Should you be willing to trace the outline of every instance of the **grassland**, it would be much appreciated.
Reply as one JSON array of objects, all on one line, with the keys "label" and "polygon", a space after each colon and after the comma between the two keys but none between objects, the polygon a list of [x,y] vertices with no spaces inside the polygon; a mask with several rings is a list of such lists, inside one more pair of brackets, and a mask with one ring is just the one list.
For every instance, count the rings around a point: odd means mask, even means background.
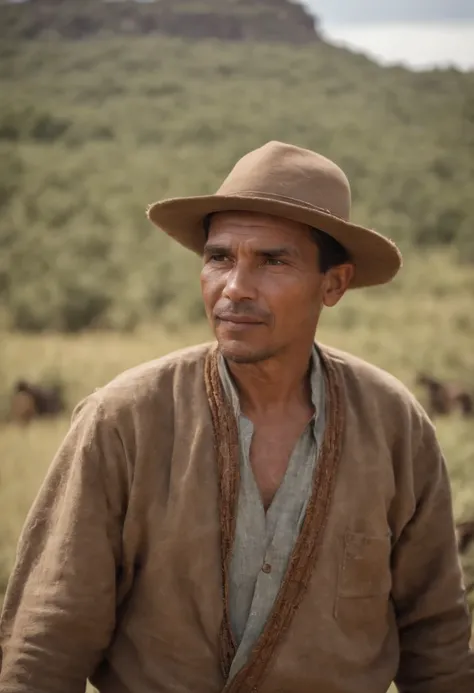
[{"label": "grassland", "polygon": [[[319,336],[320,341],[348,350],[389,370],[417,393],[423,402],[423,393],[415,390],[415,374],[420,368],[467,383],[474,389],[474,314],[472,308],[474,278],[468,267],[457,267],[447,251],[408,260],[401,276],[393,285],[378,289],[357,291],[347,295],[341,305],[324,315]],[[133,334],[92,331],[78,335],[1,333],[0,338],[1,389],[0,400],[6,408],[10,383],[20,375],[38,379],[58,378],[65,383],[70,409],[77,401],[124,369],[186,345],[211,339],[211,334],[205,324],[170,331],[156,324],[139,327]],[[37,422],[25,430],[13,425],[0,426],[0,597],[14,559],[16,542],[26,513],[69,422],[68,414],[52,423]],[[438,435],[446,457],[452,485],[455,515],[458,520],[474,518],[474,433],[472,423],[455,416],[437,421]],[[474,576],[474,557],[471,553],[462,563],[467,575]],[[195,290],[198,294],[197,276],[193,276]]]}]

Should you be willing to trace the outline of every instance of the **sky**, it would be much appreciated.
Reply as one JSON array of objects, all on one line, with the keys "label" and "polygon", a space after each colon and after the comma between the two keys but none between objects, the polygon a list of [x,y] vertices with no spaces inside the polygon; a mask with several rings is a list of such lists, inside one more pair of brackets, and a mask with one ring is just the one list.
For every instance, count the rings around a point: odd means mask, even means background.
[{"label": "sky", "polygon": [[300,0],[307,5],[326,22],[333,23],[360,22],[365,23],[395,21],[437,21],[470,19],[474,20],[474,0]]},{"label": "sky", "polygon": [[306,4],[319,16],[321,28],[326,39],[332,42],[363,53],[385,65],[399,64],[414,70],[453,67],[462,70],[474,70],[474,0],[398,0],[393,2],[378,0],[306,0]]}]

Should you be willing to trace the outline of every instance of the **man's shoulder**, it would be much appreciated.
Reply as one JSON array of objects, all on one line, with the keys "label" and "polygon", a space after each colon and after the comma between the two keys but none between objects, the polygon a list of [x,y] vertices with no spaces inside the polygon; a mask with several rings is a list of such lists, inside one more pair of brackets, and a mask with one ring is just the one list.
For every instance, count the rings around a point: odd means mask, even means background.
[{"label": "man's shoulder", "polygon": [[[206,357],[213,345],[209,342],[183,348],[166,354],[158,358],[138,365],[122,372],[104,385],[96,388],[92,396],[105,412],[111,413],[115,411],[137,407],[144,403],[148,403],[161,397],[169,398],[172,394],[177,375],[179,375],[180,386],[185,387],[187,383],[196,383],[196,378],[203,374]],[[205,381],[201,377],[203,386]]]}]

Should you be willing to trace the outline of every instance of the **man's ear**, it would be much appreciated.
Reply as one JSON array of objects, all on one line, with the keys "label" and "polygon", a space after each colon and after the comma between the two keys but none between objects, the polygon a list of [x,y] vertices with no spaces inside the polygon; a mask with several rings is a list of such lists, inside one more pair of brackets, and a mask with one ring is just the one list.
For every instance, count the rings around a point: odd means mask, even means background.
[{"label": "man's ear", "polygon": [[355,272],[354,264],[347,263],[333,267],[326,272],[323,284],[323,289],[322,296],[324,306],[329,307],[335,306],[343,296],[347,290]]}]

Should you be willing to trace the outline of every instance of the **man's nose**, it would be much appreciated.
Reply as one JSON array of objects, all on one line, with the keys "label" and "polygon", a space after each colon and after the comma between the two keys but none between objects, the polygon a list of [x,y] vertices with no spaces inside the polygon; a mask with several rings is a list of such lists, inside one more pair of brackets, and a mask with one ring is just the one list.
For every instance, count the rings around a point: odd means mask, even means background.
[{"label": "man's nose", "polygon": [[227,276],[226,283],[222,294],[231,301],[236,302],[247,300],[255,300],[257,292],[254,273],[242,263],[237,262]]}]

